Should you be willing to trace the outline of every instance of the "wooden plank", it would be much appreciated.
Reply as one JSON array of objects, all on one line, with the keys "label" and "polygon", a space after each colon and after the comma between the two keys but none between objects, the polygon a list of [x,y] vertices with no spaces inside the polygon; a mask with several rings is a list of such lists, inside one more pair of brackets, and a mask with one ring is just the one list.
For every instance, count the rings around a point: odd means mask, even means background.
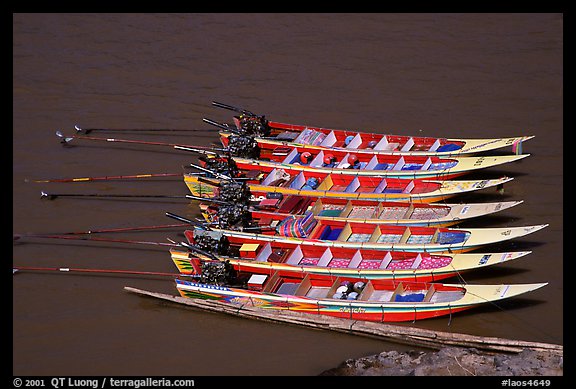
[{"label": "wooden plank", "polygon": [[224,313],[247,318],[290,324],[311,328],[334,331],[400,343],[438,349],[447,346],[472,347],[481,350],[500,352],[518,353],[525,349],[548,352],[563,355],[563,345],[516,340],[493,337],[486,337],[456,333],[436,331],[413,327],[374,322],[353,320],[337,318],[324,315],[316,315],[285,310],[270,310],[254,307],[247,304],[241,306],[210,300],[194,299],[143,290],[130,287],[123,287],[126,291],[140,295],[147,296],[214,312]]}]

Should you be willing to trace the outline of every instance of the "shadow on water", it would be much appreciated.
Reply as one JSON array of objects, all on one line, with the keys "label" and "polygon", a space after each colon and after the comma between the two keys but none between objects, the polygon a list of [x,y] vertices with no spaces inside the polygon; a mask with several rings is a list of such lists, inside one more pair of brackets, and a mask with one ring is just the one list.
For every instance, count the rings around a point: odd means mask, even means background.
[{"label": "shadow on water", "polygon": [[477,228],[485,228],[506,227],[514,225],[523,219],[520,217],[511,216],[489,215],[485,215],[485,216],[469,219],[464,220],[460,223],[449,227],[454,229]]},{"label": "shadow on water", "polygon": [[[506,279],[506,277],[510,277],[521,274],[530,272],[530,269],[528,269],[517,267],[505,267],[491,266],[473,271],[466,272],[446,280],[450,280],[448,281],[441,280],[440,282],[477,283],[485,283],[487,279],[498,278]],[[514,262],[522,261],[521,257]]]},{"label": "shadow on water", "polygon": [[511,299],[506,299],[495,302],[491,302],[462,312],[458,312],[458,316],[462,318],[472,317],[475,315],[480,315],[483,313],[491,313],[497,311],[502,311],[513,315],[515,311],[519,311],[524,309],[538,306],[546,303],[546,301],[527,297],[515,297]]},{"label": "shadow on water", "polygon": [[[445,200],[436,204],[442,205],[442,203],[476,203],[493,202],[514,201],[518,199],[506,192],[502,193],[494,188],[488,188],[481,191],[461,194]],[[521,204],[516,207],[522,206]]]},{"label": "shadow on water", "polygon": [[[494,244],[487,246],[481,251],[486,251],[489,246],[490,251],[506,252],[509,251],[534,251],[539,247],[547,244],[548,242],[535,241],[525,240],[519,241],[508,241]],[[476,250],[477,252],[480,250]]]}]

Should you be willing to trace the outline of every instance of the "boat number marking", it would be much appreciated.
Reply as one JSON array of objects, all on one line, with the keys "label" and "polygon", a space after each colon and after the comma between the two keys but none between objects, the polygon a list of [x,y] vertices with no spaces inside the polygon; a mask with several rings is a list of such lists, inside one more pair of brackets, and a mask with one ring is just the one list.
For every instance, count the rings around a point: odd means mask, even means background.
[{"label": "boat number marking", "polygon": [[501,137],[497,139],[494,139],[490,141],[479,144],[475,146],[470,147],[467,149],[468,151],[473,150],[487,146],[494,143],[502,141]]},{"label": "boat number marking", "polygon": [[491,256],[491,254],[486,254],[488,255],[483,255],[479,262],[479,265],[483,265],[488,262],[488,261]]},{"label": "boat number marking", "polygon": [[485,157],[479,157],[474,164],[474,166],[478,166],[482,165],[483,161],[484,161]]},{"label": "boat number marking", "polygon": [[490,180],[483,180],[479,182],[475,185],[475,187],[480,189],[485,187],[486,185],[489,181]]}]

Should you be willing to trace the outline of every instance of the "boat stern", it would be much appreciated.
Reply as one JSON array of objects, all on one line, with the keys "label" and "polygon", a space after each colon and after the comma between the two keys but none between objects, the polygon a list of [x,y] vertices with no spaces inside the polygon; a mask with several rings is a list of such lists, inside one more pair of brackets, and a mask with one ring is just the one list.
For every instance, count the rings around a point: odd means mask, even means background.
[{"label": "boat stern", "polygon": [[213,185],[207,182],[201,182],[198,176],[194,175],[186,174],[184,176],[184,181],[189,190],[193,196],[210,198],[215,196],[215,192],[216,186],[215,184]]}]

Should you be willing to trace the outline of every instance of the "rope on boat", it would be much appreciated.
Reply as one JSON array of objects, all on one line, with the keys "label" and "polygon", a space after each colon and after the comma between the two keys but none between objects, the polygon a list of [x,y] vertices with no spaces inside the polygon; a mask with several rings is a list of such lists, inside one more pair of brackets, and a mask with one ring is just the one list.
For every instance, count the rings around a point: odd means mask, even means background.
[{"label": "rope on boat", "polygon": [[[507,310],[502,307],[495,301],[490,301],[480,296],[473,293],[467,292],[474,296],[484,300],[489,304],[495,307],[503,313],[509,315],[517,320],[522,322],[522,324],[534,330],[536,330],[541,334],[543,334],[555,341],[559,341],[555,337],[528,322],[524,320],[519,319],[518,316],[508,310]],[[450,321],[452,317],[450,313]],[[450,304],[449,307],[450,309]]]},{"label": "rope on boat", "polygon": [[357,323],[357,320],[355,320],[350,324],[349,328],[349,332],[352,333],[353,329],[352,331],[352,327]]},{"label": "rope on boat", "polygon": [[459,283],[466,285],[467,283],[467,282],[464,278],[461,272],[455,268],[452,262],[454,261],[451,261],[450,266],[454,271],[456,274],[457,279],[462,282]]},{"label": "rope on boat", "polygon": [[236,315],[239,315],[241,310],[242,310],[247,303],[243,303],[245,304],[241,304],[236,311]]}]

